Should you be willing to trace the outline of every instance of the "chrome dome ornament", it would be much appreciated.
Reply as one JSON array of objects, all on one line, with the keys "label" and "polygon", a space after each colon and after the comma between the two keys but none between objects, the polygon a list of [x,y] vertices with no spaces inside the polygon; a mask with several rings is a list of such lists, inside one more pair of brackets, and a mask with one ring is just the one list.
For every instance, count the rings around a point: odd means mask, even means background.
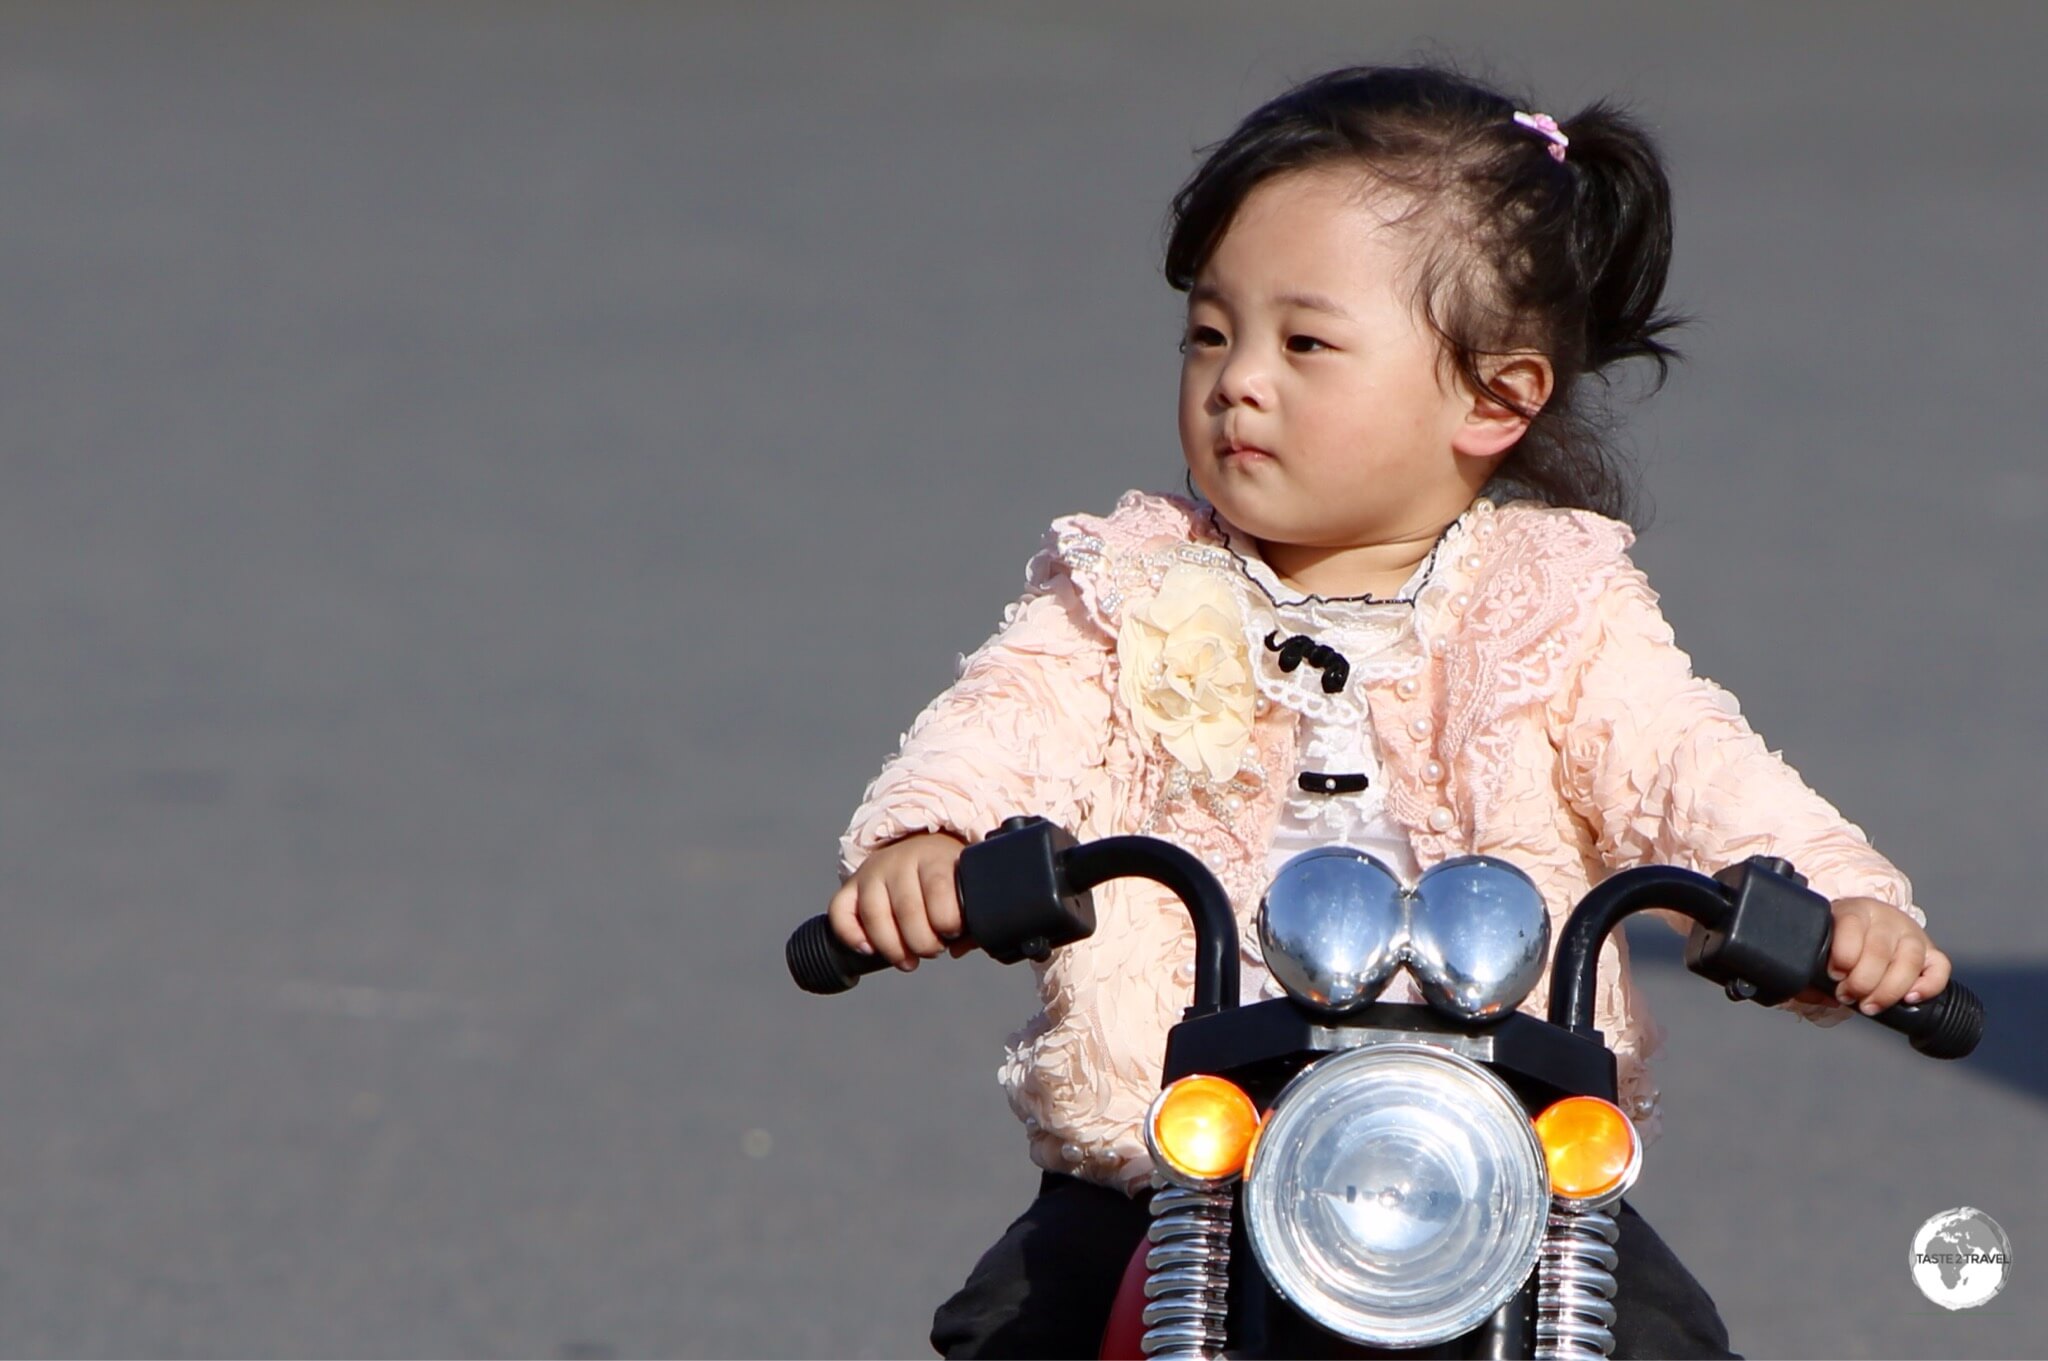
[{"label": "chrome dome ornament", "polygon": [[1318,1011],[1341,1014],[1374,1000],[1402,963],[1401,946],[1406,939],[1404,889],[1394,872],[1373,856],[1348,847],[1318,847],[1289,858],[1271,882],[1259,909],[1259,934],[1267,967],[1290,996]]},{"label": "chrome dome ornament", "polygon": [[1457,857],[1432,867],[1408,890],[1388,866],[1361,850],[1338,846],[1314,848],[1289,859],[1274,877],[1259,908],[1259,934],[1267,966],[1291,998],[1321,1013],[1344,1014],[1374,1000],[1402,965],[1410,967],[1427,1002],[1462,1020],[1488,1020],[1511,1012],[1537,984],[1548,956],[1550,922],[1540,891],[1526,874],[1507,862],[1484,856]]},{"label": "chrome dome ornament", "polygon": [[1527,874],[1505,861],[1482,856],[1464,856],[1441,862],[1422,875],[1413,894],[1417,910],[1410,912],[1407,957],[1426,999],[1439,1009],[1466,1019],[1488,1019],[1512,1011],[1537,984],[1548,956],[1550,924],[1541,893]]}]

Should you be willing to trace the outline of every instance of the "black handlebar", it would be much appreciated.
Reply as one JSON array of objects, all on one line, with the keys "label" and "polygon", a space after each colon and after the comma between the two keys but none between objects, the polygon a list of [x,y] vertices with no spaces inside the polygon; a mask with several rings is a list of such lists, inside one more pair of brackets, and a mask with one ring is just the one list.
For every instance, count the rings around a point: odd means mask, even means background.
[{"label": "black handlebar", "polygon": [[[1226,892],[1197,857],[1170,843],[1142,836],[1112,837],[1081,845],[1067,832],[1041,818],[1012,817],[986,839],[962,851],[955,873],[965,932],[980,948],[1004,963],[1047,958],[1051,950],[1091,935],[1095,925],[1091,889],[1116,878],[1147,878],[1170,889],[1189,910],[1196,929],[1196,979],[1190,1017],[1238,1005],[1239,959],[1235,920]],[[878,955],[862,955],[841,942],[824,915],[805,921],[789,939],[785,955],[792,976],[803,990],[824,995],[847,991],[865,975],[891,966]]]},{"label": "black handlebar", "polygon": [[[1147,872],[1142,866],[1113,854],[1118,843],[1139,838],[1114,838],[1081,847],[1070,833],[1041,818],[1012,817],[982,841],[963,850],[955,867],[955,882],[965,932],[979,948],[1005,964],[1027,958],[1043,961],[1054,949],[1091,935],[1096,924],[1090,889],[1110,878]],[[840,941],[822,914],[803,923],[789,940],[785,955],[793,978],[807,992],[829,994],[849,990],[862,976],[891,966],[878,955],[861,955]],[[1208,874],[1198,861],[1177,848],[1160,843],[1163,852],[1183,858],[1196,874]]]},{"label": "black handlebar", "polygon": [[[1723,985],[1731,999],[1776,1006],[1812,986],[1831,995],[1836,985],[1828,973],[1833,921],[1829,900],[1811,890],[1788,862],[1774,857],[1754,857],[1709,877],[1671,866],[1641,867],[1616,874],[1592,889],[1566,921],[1553,967],[1549,1020],[1583,1034],[1593,1034],[1595,979],[1599,946],[1627,915],[1653,907],[1677,910],[1695,921],[1684,952],[1688,969]],[[1952,980],[1940,995],[1917,1004],[1897,1004],[1867,1018],[1908,1036],[1915,1050],[1935,1058],[1960,1058],[1972,1052],[1982,1038],[1983,1004],[1967,986]]]},{"label": "black handlebar", "polygon": [[[1811,986],[1830,993],[1836,985],[1827,973],[1832,927],[1831,905],[1783,860],[1758,856],[1709,877],[1676,867],[1654,866],[1622,871],[1592,889],[1568,918],[1553,961],[1549,1021],[1584,1035],[1594,1036],[1594,998],[1600,946],[1628,915],[1652,907],[1677,910],[1695,921],[1685,953],[1687,968],[1722,984],[1731,998],[1776,1006]],[[1167,842],[1140,836],[1113,837],[1083,845],[1044,819],[1017,817],[961,854],[956,871],[964,926],[979,947],[1004,963],[1046,958],[1051,950],[1093,934],[1095,919],[1090,889],[1112,879],[1137,876],[1165,885],[1187,906],[1196,930],[1196,979],[1189,1019],[1239,1004],[1237,927],[1225,890],[1195,856]],[[1975,1050],[1983,1031],[1983,1004],[1967,986],[1953,980],[1940,995],[1917,1004],[1897,1004],[1868,1019],[1908,1036],[1915,1050],[1936,1058],[1960,1058]],[[785,957],[794,980],[807,992],[826,994],[848,991],[866,974],[890,967],[879,955],[861,955],[840,942],[823,915],[805,921],[789,939]]]}]

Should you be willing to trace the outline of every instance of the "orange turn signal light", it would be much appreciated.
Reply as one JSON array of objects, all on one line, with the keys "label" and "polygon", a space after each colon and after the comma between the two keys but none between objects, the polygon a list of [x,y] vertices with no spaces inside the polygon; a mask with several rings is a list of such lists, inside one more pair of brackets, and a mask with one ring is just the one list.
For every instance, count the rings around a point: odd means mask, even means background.
[{"label": "orange turn signal light", "polygon": [[1147,1121],[1148,1142],[1166,1172],[1184,1182],[1214,1184],[1240,1175],[1261,1120],[1253,1100],[1234,1084],[1217,1076],[1195,1075],[1179,1079],[1167,1087],[1154,1102]]},{"label": "orange turn signal light", "polygon": [[1575,1096],[1556,1102],[1535,1119],[1535,1129],[1544,1148],[1554,1193],[1569,1200],[1597,1201],[1616,1195],[1632,1184],[1640,1169],[1641,1147],[1633,1125],[1618,1106],[1593,1096]]}]

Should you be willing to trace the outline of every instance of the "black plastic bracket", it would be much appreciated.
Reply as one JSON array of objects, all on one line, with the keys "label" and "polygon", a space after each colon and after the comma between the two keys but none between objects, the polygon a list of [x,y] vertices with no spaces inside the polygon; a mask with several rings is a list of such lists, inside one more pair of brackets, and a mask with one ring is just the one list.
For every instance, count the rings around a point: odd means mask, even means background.
[{"label": "black plastic bracket", "polygon": [[1060,857],[1078,844],[1070,832],[1040,817],[1011,817],[984,840],[963,850],[955,868],[966,934],[988,954],[1006,965],[1027,959],[1043,962],[1055,949],[1092,935],[1097,920],[1090,891],[1069,892]]},{"label": "black plastic bracket", "polygon": [[1817,962],[1823,962],[1832,932],[1832,913],[1827,899],[1811,890],[1787,861],[1773,857],[1753,857],[1712,876],[1731,891],[1732,907],[1722,924],[1695,923],[1688,937],[1684,963],[1693,972],[1723,985],[1732,1000],[1748,1000],[1772,1007],[1792,998],[1809,985]]}]

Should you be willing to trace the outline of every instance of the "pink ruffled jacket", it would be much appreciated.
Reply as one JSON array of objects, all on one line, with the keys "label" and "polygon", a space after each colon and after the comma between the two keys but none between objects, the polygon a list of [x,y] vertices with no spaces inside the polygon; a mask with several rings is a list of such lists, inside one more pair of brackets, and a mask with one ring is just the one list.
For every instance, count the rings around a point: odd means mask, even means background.
[{"label": "pink ruffled jacket", "polygon": [[[1622,867],[1665,862],[1708,872],[1756,853],[1787,856],[1827,897],[1871,896],[1913,912],[1909,882],[1753,733],[1729,693],[1692,673],[1643,576],[1625,555],[1633,536],[1623,524],[1586,512],[1480,502],[1446,541],[1415,607],[1413,643],[1422,661],[1398,680],[1362,675],[1389,813],[1424,866],[1468,852],[1499,856],[1527,870],[1542,889],[1556,928],[1591,884]],[[1134,718],[1119,687],[1117,639],[1127,613],[1152,598],[1166,572],[1187,565],[1245,585],[1206,505],[1132,492],[1109,517],[1071,516],[1055,522],[998,634],[961,662],[958,680],[919,716],[866,795],[841,843],[844,875],[876,848],[913,832],[944,830],[972,843],[1013,813],[1042,814],[1086,839],[1138,832],[1168,838],[1203,858],[1232,893],[1248,957],[1256,959],[1255,913],[1281,801],[1296,772],[1298,714],[1260,698],[1238,771],[1221,781],[1169,754]],[[1001,1077],[1039,1165],[1135,1192],[1151,1174],[1138,1125],[1157,1088],[1165,1036],[1188,1000],[1193,934],[1180,904],[1149,883],[1122,881],[1097,891],[1098,931],[1037,968],[1044,1009],[1011,1038]],[[1658,1130],[1657,1094],[1647,1065],[1662,1036],[1628,977],[1625,940],[1617,933],[1603,954],[1596,1021],[1617,1057],[1622,1102],[1648,1138]],[[1523,1007],[1542,1014],[1548,974]]]}]

